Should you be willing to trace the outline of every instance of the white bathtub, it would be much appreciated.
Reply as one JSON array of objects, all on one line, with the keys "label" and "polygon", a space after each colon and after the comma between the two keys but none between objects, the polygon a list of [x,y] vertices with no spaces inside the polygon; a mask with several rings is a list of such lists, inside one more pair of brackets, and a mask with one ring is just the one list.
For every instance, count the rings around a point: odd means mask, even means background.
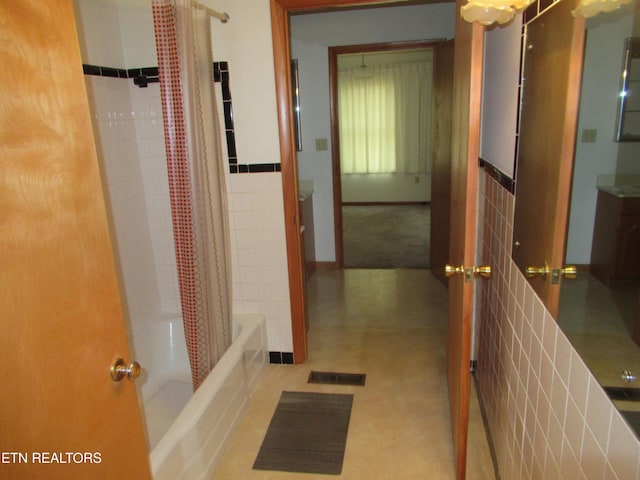
[{"label": "white bathtub", "polygon": [[[191,377],[181,318],[158,322],[134,336],[133,345],[136,357],[143,367],[143,373],[137,382],[151,447],[149,458],[154,480],[187,480],[210,479],[222,457],[234,431],[245,412],[250,395],[254,389],[267,362],[268,353],[264,317],[256,314],[234,315],[234,339],[231,346],[195,393],[191,393]],[[175,412],[175,418],[166,419],[167,405],[159,409],[165,417],[159,421],[152,405],[159,400],[163,401],[170,397],[171,408],[181,409]]]}]

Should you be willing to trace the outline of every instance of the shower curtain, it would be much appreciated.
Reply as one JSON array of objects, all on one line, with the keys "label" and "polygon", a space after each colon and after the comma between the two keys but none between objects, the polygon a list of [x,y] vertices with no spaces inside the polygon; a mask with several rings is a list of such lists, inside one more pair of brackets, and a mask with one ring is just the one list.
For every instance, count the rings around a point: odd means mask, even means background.
[{"label": "shower curtain", "polygon": [[194,388],[195,391],[231,343],[231,266],[229,256],[229,235],[225,180],[219,120],[215,102],[212,53],[209,15],[190,0],[152,0],[155,37],[158,57],[171,207],[182,312]]}]

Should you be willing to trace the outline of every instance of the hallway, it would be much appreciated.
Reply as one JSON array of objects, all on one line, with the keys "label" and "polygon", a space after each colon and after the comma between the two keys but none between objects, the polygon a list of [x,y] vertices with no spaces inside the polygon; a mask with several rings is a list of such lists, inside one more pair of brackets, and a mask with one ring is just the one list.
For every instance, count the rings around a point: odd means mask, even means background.
[{"label": "hallway", "polygon": [[[328,479],[326,475],[306,474],[252,470],[252,466],[282,390],[355,394],[341,478],[354,480],[377,479],[411,479],[448,480],[454,478],[453,460],[447,394],[445,364],[447,291],[426,269],[348,270],[338,271],[316,271],[309,283],[309,360],[303,365],[269,365],[252,398],[247,412],[213,480],[248,479]],[[469,435],[468,480],[487,480],[495,477],[475,392],[472,387]],[[365,386],[348,386],[307,384],[310,370],[367,374]]]}]

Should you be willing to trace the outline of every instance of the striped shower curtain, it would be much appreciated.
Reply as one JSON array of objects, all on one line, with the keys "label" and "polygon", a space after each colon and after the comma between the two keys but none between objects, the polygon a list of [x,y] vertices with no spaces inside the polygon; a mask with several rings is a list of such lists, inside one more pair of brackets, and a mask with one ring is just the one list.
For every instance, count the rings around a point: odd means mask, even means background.
[{"label": "striped shower curtain", "polygon": [[189,0],[152,0],[153,15],[159,68],[171,206],[181,304],[187,346],[195,391],[231,343],[231,274],[227,200],[219,121],[215,101],[209,15]]}]

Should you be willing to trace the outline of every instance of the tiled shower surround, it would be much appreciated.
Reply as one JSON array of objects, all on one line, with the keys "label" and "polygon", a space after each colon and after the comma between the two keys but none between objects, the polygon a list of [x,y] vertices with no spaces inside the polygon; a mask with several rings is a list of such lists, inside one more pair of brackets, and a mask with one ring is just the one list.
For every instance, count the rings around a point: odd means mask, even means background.
[{"label": "tiled shower surround", "polygon": [[[124,291],[130,329],[134,334],[158,318],[180,316],[180,305],[168,186],[159,83],[149,83],[145,89],[136,86],[126,70],[106,69],[107,75],[90,71],[85,77],[92,113],[98,153],[106,179],[106,188]],[[222,136],[230,148],[223,150],[224,160],[229,166],[226,177],[230,214],[233,280],[233,308],[236,313],[261,313],[266,317],[270,351],[291,352],[291,322],[283,209],[282,182],[279,164],[270,163],[246,165],[237,157],[226,62],[221,62],[222,68],[215,73],[224,81],[216,83],[220,120],[225,129]],[[110,71],[122,72],[114,77]]]},{"label": "tiled shower surround", "polygon": [[494,267],[491,278],[488,282],[478,282],[479,326],[478,362],[476,376],[501,478],[505,479],[629,480],[640,479],[640,443],[603,391],[512,260],[510,255],[513,231],[514,196],[489,175],[481,172],[479,190],[479,220],[480,236],[478,258]]}]

